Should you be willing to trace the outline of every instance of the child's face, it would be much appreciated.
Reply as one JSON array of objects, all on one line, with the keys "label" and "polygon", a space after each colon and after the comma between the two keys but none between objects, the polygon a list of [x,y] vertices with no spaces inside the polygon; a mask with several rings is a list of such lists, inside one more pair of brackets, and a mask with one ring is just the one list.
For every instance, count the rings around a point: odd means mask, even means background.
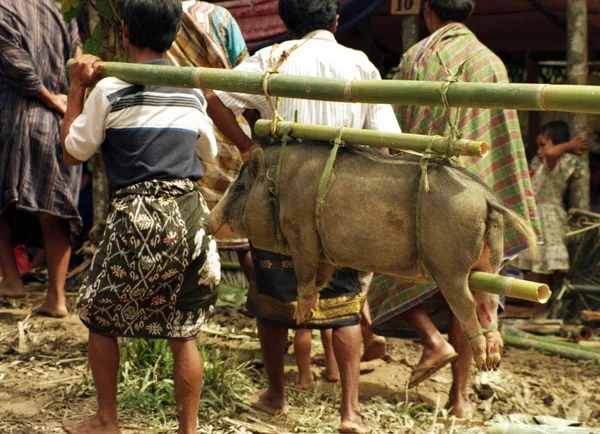
[{"label": "child's face", "polygon": [[536,140],[538,148],[537,147],[537,152],[538,156],[543,157],[548,149],[553,146],[553,142],[549,139],[546,133],[540,133],[539,135],[538,133]]}]

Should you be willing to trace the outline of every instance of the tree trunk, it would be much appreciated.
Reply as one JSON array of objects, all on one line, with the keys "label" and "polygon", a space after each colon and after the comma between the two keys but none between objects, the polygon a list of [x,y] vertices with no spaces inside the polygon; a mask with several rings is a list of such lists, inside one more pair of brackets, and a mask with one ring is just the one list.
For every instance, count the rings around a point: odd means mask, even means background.
[{"label": "tree trunk", "polygon": [[[569,83],[573,84],[584,85],[588,84],[588,27],[587,0],[568,0],[567,5],[567,45],[568,79]],[[588,125],[587,120],[587,115],[583,114],[572,114],[570,120],[570,126],[571,136],[582,134],[587,134]],[[587,182],[583,183],[586,187],[578,194],[582,195],[583,202],[589,209],[590,197],[590,193],[589,182],[590,178],[589,167],[589,154],[585,153],[580,157],[584,160],[585,171],[582,175]]]}]

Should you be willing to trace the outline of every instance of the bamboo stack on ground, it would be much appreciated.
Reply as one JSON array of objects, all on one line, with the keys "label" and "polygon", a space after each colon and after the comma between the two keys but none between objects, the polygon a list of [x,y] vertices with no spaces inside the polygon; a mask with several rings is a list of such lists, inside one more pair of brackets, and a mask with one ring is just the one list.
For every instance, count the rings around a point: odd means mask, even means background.
[{"label": "bamboo stack on ground", "polygon": [[523,332],[511,326],[503,325],[501,329],[503,339],[506,345],[512,346],[525,349],[532,349],[549,353],[574,360],[593,360],[600,361],[600,350],[587,346],[583,346],[576,343],[568,342],[557,340],[543,336],[537,336]]},{"label": "bamboo stack on ground", "polygon": [[437,106],[442,104],[442,97],[445,87],[449,106],[457,107],[508,109],[600,114],[600,86],[573,85],[480,83],[454,82],[449,87],[447,82],[393,80],[349,80],[276,74],[270,74],[266,79],[264,74],[209,68],[178,67],[112,62],[102,62],[105,68],[102,77],[114,76],[133,84],[211,89],[259,95],[264,95],[266,90],[271,96],[316,100],[361,103],[372,103]]},{"label": "bamboo stack on ground", "polygon": [[[458,156],[467,156],[482,157],[488,153],[490,147],[484,142],[461,139],[454,141],[447,137],[422,135],[403,133],[388,133],[379,131],[350,128],[344,128],[342,132],[342,140],[349,145],[359,145],[375,147],[385,147],[393,149],[424,153],[429,150],[439,155]],[[295,139],[322,141],[329,142],[335,139],[340,131],[340,127],[333,127],[281,121],[276,123],[275,135],[280,138],[287,135]],[[266,137],[271,136],[272,120],[258,120],[255,125],[254,130],[257,136]]]}]

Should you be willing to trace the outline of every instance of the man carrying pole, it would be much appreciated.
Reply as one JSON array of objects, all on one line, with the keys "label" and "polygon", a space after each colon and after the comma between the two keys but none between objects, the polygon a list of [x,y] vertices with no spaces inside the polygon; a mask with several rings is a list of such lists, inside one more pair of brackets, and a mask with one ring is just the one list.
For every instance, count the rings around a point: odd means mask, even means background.
[{"label": "man carrying pole", "polygon": [[[469,417],[474,407],[467,397],[468,384],[472,355],[468,341],[457,320],[449,311],[435,285],[406,283],[379,274],[374,279],[369,295],[375,329],[389,336],[400,336],[412,328],[423,341],[424,351],[410,379],[409,387],[415,386],[428,378],[448,363],[452,362],[453,381],[449,401],[452,413],[459,417]],[[491,146],[491,152],[483,158],[461,157],[461,164],[471,173],[478,176],[495,191],[506,207],[515,211],[529,220],[539,235],[540,229],[516,110],[484,109],[452,109],[444,106],[444,91],[442,91],[442,105],[434,107],[396,106],[402,130],[408,133],[450,136],[483,141]],[[429,81],[448,81],[448,87],[454,81],[486,83],[508,83],[508,78],[505,66],[500,59],[478,40],[464,24],[475,8],[475,0],[426,0],[424,6],[425,21],[432,35],[410,48],[402,58],[395,79]],[[496,306],[486,294],[474,292],[478,312],[483,328],[491,329],[496,313]],[[512,226],[507,226],[505,233],[505,256],[511,256],[526,248],[526,242]],[[486,333],[487,340],[494,339],[500,349],[502,345],[498,330]],[[447,327],[449,322],[449,343],[444,340],[436,325]]]},{"label": "man carrying pole", "polygon": [[[379,72],[363,53],[339,45],[333,35],[337,27],[340,0],[279,0],[280,15],[293,39],[278,46],[265,48],[238,66],[236,70],[263,73],[271,72],[318,77],[341,78],[348,80],[380,79]],[[257,317],[259,334],[269,382],[268,389],[254,400],[253,405],[270,413],[283,413],[287,411],[284,394],[284,355],[288,329],[297,327],[293,315],[298,292],[296,278],[291,258],[253,248],[252,254],[255,268],[255,278],[248,297],[249,308]],[[299,122],[329,126],[361,128],[391,132],[400,132],[391,106],[282,99],[278,110],[270,97],[243,94],[206,92],[209,114],[217,126],[235,143],[246,158],[255,145],[238,126],[234,117],[246,109],[258,109],[263,118],[271,119],[278,115],[287,120],[293,120],[295,110],[298,110]],[[328,287],[321,291],[318,309],[321,319],[303,324],[302,328],[333,329],[333,348],[340,372],[342,394],[340,431],[360,433],[371,431],[363,425],[359,411],[358,392],[361,332],[359,323],[365,294],[360,285],[358,271],[347,269],[337,271]]]}]

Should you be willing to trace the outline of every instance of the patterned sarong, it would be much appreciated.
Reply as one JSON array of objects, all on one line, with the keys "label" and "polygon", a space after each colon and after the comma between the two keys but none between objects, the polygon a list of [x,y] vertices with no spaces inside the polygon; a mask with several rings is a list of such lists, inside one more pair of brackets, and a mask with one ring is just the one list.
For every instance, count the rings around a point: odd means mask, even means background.
[{"label": "patterned sarong", "polygon": [[319,329],[335,328],[359,324],[360,318],[360,312],[366,297],[366,293],[363,281],[369,278],[362,273],[348,268],[339,269],[335,272],[328,286],[319,293],[320,297],[317,310],[313,312],[313,318],[308,322],[297,326],[294,316],[298,295],[296,278],[292,258],[275,253],[252,248],[252,256],[254,264],[254,272],[248,295],[247,307],[250,312],[267,324],[274,327],[298,329],[298,328]]},{"label": "patterned sarong", "polygon": [[205,319],[212,311],[217,300],[220,277],[220,262],[215,240],[206,234],[200,223],[208,214],[208,209],[195,183],[187,179],[167,181],[155,180],[142,182],[119,190],[115,193],[103,238],[94,257],[89,275],[81,287],[77,303],[81,320],[93,331],[110,336],[148,338],[189,339],[197,335]]},{"label": "patterned sarong", "polygon": [[[541,234],[540,224],[537,213],[516,110],[464,109],[460,111],[458,129],[465,139],[484,141],[491,146],[490,154],[482,158],[461,157],[461,164],[491,187],[506,206],[528,219],[537,233]],[[509,81],[506,69],[501,60],[478,40],[468,28],[459,23],[451,23],[409,49],[400,62],[395,79],[441,81],[448,75],[438,61],[436,51],[440,55],[446,67],[453,73],[465,62],[464,74],[457,78],[461,81],[488,83]],[[369,295],[373,323],[376,327],[426,300],[438,291],[435,285],[405,283],[389,277],[379,275],[374,278]],[[446,108],[439,106],[398,106],[396,110],[403,131],[409,133],[448,136],[450,132]],[[509,256],[527,248],[526,240],[510,225],[506,225],[504,255]],[[454,118],[456,109],[450,109],[449,114]]]}]

